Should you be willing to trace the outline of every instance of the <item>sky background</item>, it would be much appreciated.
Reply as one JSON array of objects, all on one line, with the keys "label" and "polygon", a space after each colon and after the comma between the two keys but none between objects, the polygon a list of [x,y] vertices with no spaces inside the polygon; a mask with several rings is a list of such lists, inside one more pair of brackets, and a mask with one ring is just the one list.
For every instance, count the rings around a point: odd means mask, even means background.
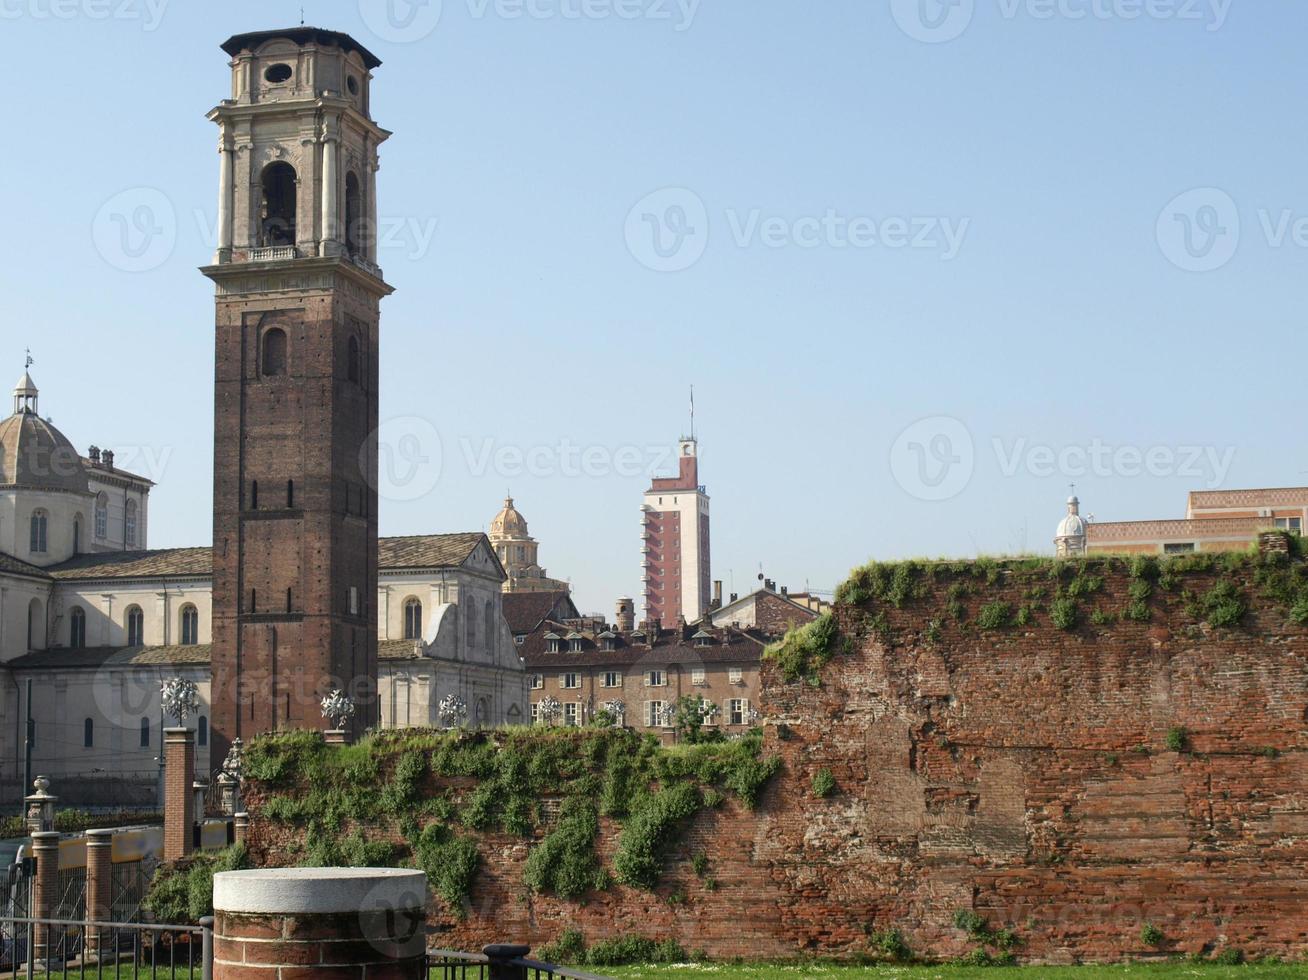
[{"label": "sky background", "polygon": [[[382,304],[381,409],[397,460],[425,459],[418,480],[382,493],[383,535],[485,529],[511,487],[551,575],[571,579],[583,610],[611,611],[614,596],[640,593],[640,495],[688,425],[688,388],[694,384],[703,478],[712,497],[713,576],[745,593],[759,570],[793,588],[830,589],[865,559],[1050,550],[1070,483],[1099,520],[1183,516],[1188,489],[1303,484],[1301,365],[1308,224],[1308,130],[1289,109],[1304,104],[1308,5],[1288,0],[1215,6],[1189,0],[976,0],[904,2],[702,0],[691,17],[663,0],[620,0],[636,18],[596,17],[620,1],[539,0],[534,8],[445,0],[439,21],[400,0],[305,0],[306,22],[350,33],[384,61],[373,82],[373,117],[395,134],[382,148],[380,261],[396,293]],[[113,0],[0,0],[0,31],[11,84],[3,102],[6,302],[0,359],[16,378],[30,344],[43,411],[79,446],[115,447],[119,464],[152,477],[151,547],[211,541],[213,288],[196,270],[212,256],[218,132],[203,114],[228,93],[227,36],[299,23],[300,3]],[[140,257],[115,244],[122,215],[134,222],[144,205],[154,236]],[[867,234],[855,245],[841,228],[853,218]],[[942,226],[963,233],[956,249],[946,248]],[[914,230],[898,248],[896,218]]]}]

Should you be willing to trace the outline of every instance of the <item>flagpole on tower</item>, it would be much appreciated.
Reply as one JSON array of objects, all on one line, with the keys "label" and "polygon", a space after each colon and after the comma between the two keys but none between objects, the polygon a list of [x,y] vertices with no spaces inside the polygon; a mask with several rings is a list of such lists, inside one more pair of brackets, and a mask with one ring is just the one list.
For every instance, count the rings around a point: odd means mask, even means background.
[{"label": "flagpole on tower", "polygon": [[690,437],[693,442],[695,438],[695,418],[694,395],[694,388],[692,384],[690,387]]}]

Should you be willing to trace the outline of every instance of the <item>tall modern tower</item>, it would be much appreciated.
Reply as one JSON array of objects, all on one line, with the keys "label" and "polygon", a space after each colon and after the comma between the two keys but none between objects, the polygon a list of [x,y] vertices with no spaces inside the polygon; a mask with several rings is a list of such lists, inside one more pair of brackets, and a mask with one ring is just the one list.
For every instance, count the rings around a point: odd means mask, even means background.
[{"label": "tall modern tower", "polygon": [[381,62],[348,35],[304,26],[235,36],[221,46],[231,59],[231,94],[207,115],[219,128],[218,248],[213,264],[202,270],[216,285],[213,649],[212,718],[218,759],[231,739],[277,729],[326,727],[318,702],[335,687],[356,700],[355,731],[377,723],[377,467],[379,304],[391,291],[376,264],[376,177],[379,145],[390,135],[370,117],[371,73]]},{"label": "tall modern tower", "polygon": [[643,507],[645,606],[647,620],[659,620],[665,626],[672,626],[681,618],[693,623],[709,610],[710,596],[709,496],[699,481],[696,439],[692,436],[679,442],[679,471],[676,477],[654,479],[645,494]]}]

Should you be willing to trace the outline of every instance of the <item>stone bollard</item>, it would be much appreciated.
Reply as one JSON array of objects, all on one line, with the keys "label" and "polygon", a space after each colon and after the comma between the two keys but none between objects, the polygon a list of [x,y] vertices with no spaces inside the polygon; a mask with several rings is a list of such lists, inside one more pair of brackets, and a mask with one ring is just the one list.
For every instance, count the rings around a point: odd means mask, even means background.
[{"label": "stone bollard", "polygon": [[295,980],[368,980],[371,976],[394,980],[426,980],[425,932],[426,878],[424,872],[405,869],[359,868],[287,868],[224,872],[214,875],[213,895],[215,914],[213,980],[251,980],[258,975],[274,980],[294,976]]},{"label": "stone bollard", "polygon": [[191,853],[193,849],[194,823],[194,733],[188,728],[165,728],[164,733],[165,770],[164,777],[164,861],[175,861]]},{"label": "stone bollard", "polygon": [[249,816],[247,812],[238,812],[233,816],[234,826],[234,843],[237,845],[243,845],[247,842],[249,827]]},{"label": "stone bollard", "polygon": [[[59,853],[60,833],[52,831],[32,833],[32,850],[35,863],[35,874],[32,884],[30,917],[37,919],[54,919],[59,900]],[[56,946],[57,938],[52,926],[38,924],[33,927],[32,949],[28,952],[35,969],[40,970],[59,961],[59,956]]]},{"label": "stone bollard", "polygon": [[527,956],[530,951],[530,946],[514,944],[493,944],[483,947],[483,954],[488,958],[488,980],[527,980],[527,967],[513,962]]},{"label": "stone bollard", "polygon": [[[86,837],[86,918],[92,922],[111,922],[113,884],[112,879],[112,853],[113,829],[88,830]],[[88,927],[86,939],[86,959],[98,962],[102,941],[108,941],[108,935],[95,927]]]},{"label": "stone bollard", "polygon": [[34,792],[24,798],[25,808],[25,820],[29,833],[55,830],[55,808],[58,798],[49,792],[50,782],[48,777],[41,775],[33,779]]}]

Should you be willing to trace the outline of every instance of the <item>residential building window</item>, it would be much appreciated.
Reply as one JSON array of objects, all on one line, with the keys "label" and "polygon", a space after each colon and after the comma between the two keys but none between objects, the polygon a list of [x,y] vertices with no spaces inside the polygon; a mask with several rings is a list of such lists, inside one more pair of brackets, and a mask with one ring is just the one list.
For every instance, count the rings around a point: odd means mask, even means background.
[{"label": "residential building window", "polygon": [[94,535],[97,540],[105,540],[107,536],[107,522],[108,502],[106,494],[102,493],[97,496],[94,511]]},{"label": "residential building window", "polygon": [[94,726],[93,719],[89,717],[84,720],[84,747],[89,748],[94,747]]},{"label": "residential building window", "polygon": [[125,546],[130,549],[136,547],[137,535],[137,503],[133,500],[127,500],[125,507]]},{"label": "residential building window", "polygon": [[199,716],[197,727],[197,745],[202,747],[208,745],[208,724],[206,716]]},{"label": "residential building window", "polygon": [[622,674],[619,672],[610,671],[603,674],[602,686],[606,688],[618,688],[622,687]]},{"label": "residential building window", "polygon": [[411,597],[404,602],[404,638],[408,640],[416,640],[422,638],[422,604],[416,597]]},{"label": "residential building window", "polygon": [[1197,546],[1193,543],[1167,543],[1164,546],[1164,554],[1179,554],[1194,553]]},{"label": "residential building window", "polygon": [[133,605],[126,610],[125,621],[128,646],[138,646],[143,645],[143,614],[140,607]]},{"label": "residential building window", "polygon": [[730,668],[728,672],[729,683],[737,685],[743,683],[743,671],[739,668]]},{"label": "residential building window", "polygon": [[646,672],[645,679],[646,686],[651,687],[661,687],[666,686],[666,675],[664,671],[660,670],[651,670]]},{"label": "residential building window", "polygon": [[581,688],[581,677],[579,673],[571,672],[562,674],[560,678],[560,684],[563,689],[573,690]]},{"label": "residential building window", "polygon": [[519,634],[514,636],[514,641],[515,645],[520,646],[524,644],[526,638],[524,634]]},{"label": "residential building window", "polygon": [[728,702],[728,722],[732,725],[743,725],[747,723],[748,709],[748,701],[744,699],[730,699]]},{"label": "residential building window", "polygon": [[142,717],[140,720],[140,739],[139,743],[141,748],[148,748],[150,745],[150,721],[148,717]]},{"label": "residential building window", "polygon": [[664,711],[665,705],[663,701],[648,701],[646,705],[645,723],[647,727],[662,727],[664,724]]},{"label": "residential building window", "polygon": [[706,677],[706,671],[702,668],[694,668],[691,672],[691,683],[695,686],[706,686],[707,682]]},{"label": "residential building window", "polygon": [[548,652],[553,653],[561,652],[562,638],[553,633],[548,633],[545,637]]},{"label": "residential building window", "polygon": [[[544,675],[538,673],[532,675],[532,679],[531,686],[533,690],[539,690],[544,688]],[[534,709],[534,703],[533,705],[533,711]]]},{"label": "residential building window", "polygon": [[86,642],[86,619],[85,614],[81,607],[74,606],[70,613],[70,647],[77,648],[84,647]]},{"label": "residential building window", "polygon": [[529,710],[530,723],[534,725],[537,724],[539,716],[538,706],[536,702],[531,702]]},{"label": "residential building window", "polygon": [[44,554],[47,550],[47,540],[48,518],[46,511],[42,510],[37,510],[32,513],[30,521],[30,551],[34,554]]},{"label": "residential building window", "polygon": [[579,725],[579,711],[580,705],[574,702],[564,704],[564,724],[570,726],[575,726]]},{"label": "residential building window", "polygon": [[182,645],[194,645],[198,643],[198,611],[194,605],[188,604],[182,608],[180,615],[181,628],[180,633],[180,641]]},{"label": "residential building window", "polygon": [[1302,532],[1302,519],[1297,516],[1292,518],[1277,518],[1274,523],[1276,528],[1289,531],[1297,534]]},{"label": "residential building window", "polygon": [[350,615],[355,616],[359,615],[359,589],[355,586],[350,586],[348,594],[348,610]]}]

